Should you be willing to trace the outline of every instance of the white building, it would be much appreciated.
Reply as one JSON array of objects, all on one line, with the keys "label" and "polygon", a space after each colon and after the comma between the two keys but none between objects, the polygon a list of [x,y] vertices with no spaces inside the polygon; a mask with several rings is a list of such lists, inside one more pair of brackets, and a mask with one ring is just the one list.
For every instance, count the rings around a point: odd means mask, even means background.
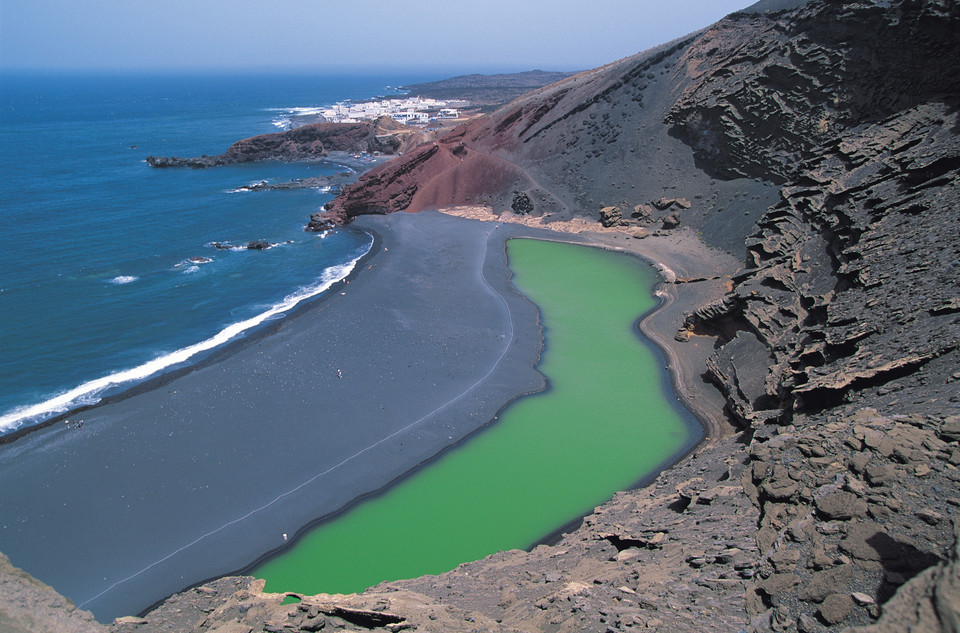
[{"label": "white building", "polygon": [[426,112],[420,112],[411,110],[407,110],[403,112],[398,112],[390,114],[391,118],[397,121],[405,123],[425,123],[429,121],[429,114]]}]

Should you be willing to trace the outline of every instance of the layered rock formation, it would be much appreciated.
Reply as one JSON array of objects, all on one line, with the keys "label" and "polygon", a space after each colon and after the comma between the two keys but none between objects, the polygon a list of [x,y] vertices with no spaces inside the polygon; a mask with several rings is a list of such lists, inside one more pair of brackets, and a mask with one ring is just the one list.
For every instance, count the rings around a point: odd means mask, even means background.
[{"label": "layered rock formation", "polygon": [[240,163],[277,160],[290,162],[295,161],[318,160],[326,157],[332,152],[366,152],[392,155],[400,153],[427,140],[424,131],[399,123],[387,116],[382,116],[376,120],[353,123],[314,123],[283,132],[261,135],[241,140],[231,145],[224,154],[189,158],[148,156],[146,160],[151,167],[182,167],[201,168]]},{"label": "layered rock formation", "polygon": [[[955,3],[852,3],[834,7],[813,3],[768,25],[753,19],[738,19],[740,28],[766,33],[750,51],[750,64],[716,43],[731,35],[718,28],[684,56],[696,77],[667,118],[695,149],[702,164],[720,175],[750,174],[785,183],[779,203],[768,210],[746,241],[746,265],[729,296],[689,316],[689,328],[724,333],[707,372],[727,396],[730,413],[752,438],[750,471],[743,478],[744,488],[760,509],[758,579],[752,589],[753,608],[775,630],[809,630],[878,616],[883,603],[900,591],[876,630],[904,630],[918,622],[928,630],[955,630],[958,605],[953,553],[960,456],[952,439],[960,408],[960,322],[957,291],[960,286],[960,153],[957,78],[936,62],[942,54],[957,55],[960,18]],[[770,92],[770,68],[797,83]],[[771,121],[786,131],[784,141],[769,143]]]}]

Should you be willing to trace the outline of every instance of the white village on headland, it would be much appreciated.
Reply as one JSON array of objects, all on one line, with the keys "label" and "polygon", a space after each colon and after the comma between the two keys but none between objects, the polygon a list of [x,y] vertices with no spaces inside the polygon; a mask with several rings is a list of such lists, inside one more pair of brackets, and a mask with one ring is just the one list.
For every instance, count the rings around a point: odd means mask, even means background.
[{"label": "white village on headland", "polygon": [[351,123],[376,119],[382,116],[388,116],[401,123],[425,125],[432,121],[457,119],[461,117],[461,109],[469,106],[470,102],[463,100],[443,100],[419,97],[407,97],[361,101],[343,101],[330,105],[313,108],[300,108],[294,109],[291,119],[278,122],[277,125],[286,129],[314,122]]}]

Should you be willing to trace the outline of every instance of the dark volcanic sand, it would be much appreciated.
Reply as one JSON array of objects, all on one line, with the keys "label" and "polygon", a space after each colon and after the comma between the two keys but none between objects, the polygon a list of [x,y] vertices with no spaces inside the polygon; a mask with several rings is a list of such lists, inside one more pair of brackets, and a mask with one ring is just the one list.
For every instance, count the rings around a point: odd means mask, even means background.
[{"label": "dark volcanic sand", "polygon": [[502,241],[508,236],[538,234],[533,228],[463,220],[434,213],[361,218],[355,224],[379,235],[372,253],[351,280],[309,309],[279,322],[268,335],[252,337],[232,351],[162,385],[73,416],[86,421],[80,430],[58,423],[0,447],[0,548],[15,564],[48,583],[102,620],[137,612],[185,586],[243,568],[313,520],[389,483],[491,420],[510,399],[541,388],[544,380],[534,369],[541,346],[537,310],[510,285]]}]

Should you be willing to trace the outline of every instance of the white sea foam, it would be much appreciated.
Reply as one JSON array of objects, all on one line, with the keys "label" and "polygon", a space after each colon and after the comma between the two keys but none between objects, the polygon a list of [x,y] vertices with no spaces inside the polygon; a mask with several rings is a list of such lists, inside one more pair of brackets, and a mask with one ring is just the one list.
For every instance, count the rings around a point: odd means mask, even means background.
[{"label": "white sea foam", "polygon": [[269,108],[268,111],[282,112],[290,116],[303,116],[320,115],[325,108],[330,106],[310,106],[308,107]]},{"label": "white sea foam", "polygon": [[134,276],[121,275],[113,278],[109,280],[109,283],[120,285],[128,284],[137,281],[140,277]]},{"label": "white sea foam", "polygon": [[319,279],[314,283],[299,289],[265,311],[251,318],[228,326],[210,338],[195,344],[161,356],[139,366],[89,381],[59,395],[37,404],[17,408],[0,416],[0,434],[14,430],[28,423],[39,422],[78,407],[96,403],[103,392],[114,387],[143,380],[155,375],[170,367],[183,363],[199,354],[224,344],[262,323],[277,318],[303,301],[319,295],[329,289],[333,284],[349,275],[359,260],[372,248],[372,237],[366,248],[352,261],[325,269]]},{"label": "white sea foam", "polygon": [[256,187],[261,187],[267,185],[269,181],[261,179],[261,180],[254,181],[244,186],[232,189],[225,190],[225,193],[242,193],[254,191]]},{"label": "white sea foam", "polygon": [[321,117],[324,109],[331,106],[312,106],[308,107],[269,108],[266,111],[282,113],[274,118],[272,122],[274,126],[282,130],[289,130],[292,126],[292,117]]}]

